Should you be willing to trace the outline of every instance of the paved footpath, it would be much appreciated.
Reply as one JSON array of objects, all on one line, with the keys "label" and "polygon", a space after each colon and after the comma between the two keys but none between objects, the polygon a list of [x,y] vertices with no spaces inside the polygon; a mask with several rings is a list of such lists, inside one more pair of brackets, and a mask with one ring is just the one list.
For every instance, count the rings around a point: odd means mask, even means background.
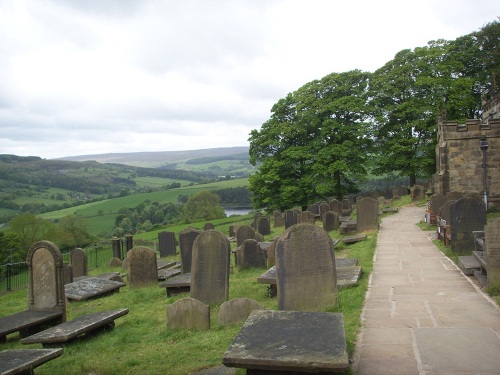
[{"label": "paved footpath", "polygon": [[436,247],[426,233],[421,231],[415,224],[424,218],[424,208],[404,207],[396,214],[383,219],[378,237],[373,269],[363,312],[363,323],[352,368],[357,375],[395,374],[444,375],[500,374],[500,310],[490,298],[483,293],[446,257]]}]

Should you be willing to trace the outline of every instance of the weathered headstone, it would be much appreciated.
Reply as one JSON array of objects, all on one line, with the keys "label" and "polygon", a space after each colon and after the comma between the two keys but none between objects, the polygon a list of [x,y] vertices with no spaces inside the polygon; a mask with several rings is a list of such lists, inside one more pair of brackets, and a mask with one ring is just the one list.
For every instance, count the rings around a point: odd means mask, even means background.
[{"label": "weathered headstone", "polygon": [[121,240],[118,238],[115,237],[111,239],[113,257],[117,258],[122,259],[121,250]]},{"label": "weathered headstone", "polygon": [[329,206],[330,205],[324,202],[322,202],[319,204],[320,218],[322,218],[324,214],[330,210]]},{"label": "weathered headstone", "polygon": [[242,269],[254,267],[259,268],[267,268],[267,251],[261,248],[256,240],[252,239],[245,240],[237,251],[237,261],[238,269]]},{"label": "weathered headstone", "polygon": [[285,224],[284,218],[282,213],[278,210],[274,210],[276,211],[273,211],[273,217],[274,227],[283,227]]},{"label": "weathered headstone", "polygon": [[193,245],[193,254],[190,293],[191,298],[196,299],[206,304],[219,304],[227,300],[229,295],[230,248],[230,244],[226,237],[220,232],[215,230],[207,230],[200,234],[196,239]]},{"label": "weathered headstone", "polygon": [[441,193],[437,193],[437,194],[432,195],[430,199],[430,209],[433,213],[437,214],[442,205],[448,201],[448,199],[445,195]]},{"label": "weathered headstone", "polygon": [[337,212],[332,211],[328,211],[324,214],[323,219],[323,229],[329,232],[338,229],[340,225],[339,217],[339,213]]},{"label": "weathered headstone", "polygon": [[184,328],[188,329],[205,330],[210,329],[210,310],[209,306],[193,298],[183,298],[176,301],[175,303],[167,305],[167,328],[172,329]]},{"label": "weathered headstone", "polygon": [[487,270],[487,284],[488,288],[500,289],[500,218],[496,218],[491,221],[485,226],[485,240]]},{"label": "weathered headstone", "polygon": [[258,218],[256,229],[257,227],[257,232],[263,235],[267,235],[271,234],[271,227],[270,218],[267,216],[262,216]]},{"label": "weathered headstone", "polygon": [[393,199],[394,195],[393,197],[393,189],[391,188],[386,188],[383,193],[383,194],[386,199]]},{"label": "weathered headstone", "polygon": [[300,223],[286,230],[279,238],[276,245],[276,261],[278,308],[282,310],[314,311],[319,310],[328,305],[335,305],[337,292],[334,248],[333,243],[327,232],[318,226],[306,223]]},{"label": "weathered headstone", "polygon": [[252,299],[248,298],[236,298],[229,301],[224,302],[220,307],[219,316],[219,325],[228,325],[241,323],[245,321],[253,310],[263,310],[264,308],[260,303]]},{"label": "weathered headstone", "polygon": [[121,267],[122,265],[122,261],[118,258],[113,258],[109,261],[108,266],[113,268],[116,267]]},{"label": "weathered headstone", "polygon": [[203,228],[204,230],[205,231],[213,229],[215,229],[215,227],[213,223],[209,222],[205,223]]},{"label": "weathered headstone", "polygon": [[438,214],[441,220],[444,220],[446,224],[450,224],[451,222],[450,209],[450,205],[456,201],[453,200],[448,200],[441,206],[438,212]]},{"label": "weathered headstone", "polygon": [[181,260],[181,273],[191,273],[192,253],[192,247],[194,242],[198,235],[202,233],[201,231],[194,229],[185,229],[179,233],[179,241]]},{"label": "weathered headstone", "polygon": [[297,222],[300,223],[315,223],[316,217],[314,213],[310,211],[304,211],[297,215]]},{"label": "weathered headstone", "polygon": [[134,247],[133,242],[133,235],[129,234],[127,234],[124,236],[125,240],[125,247],[126,253]]},{"label": "weathered headstone", "polygon": [[414,185],[414,186],[410,188],[412,201],[415,201],[425,199],[425,190],[423,186],[419,185]]},{"label": "weathered headstone", "polygon": [[145,287],[153,284],[157,284],[158,280],[156,252],[149,248],[142,246],[137,246],[127,252],[128,268],[128,280],[130,288],[139,287]]},{"label": "weathered headstone", "polygon": [[292,226],[297,223],[297,210],[286,210],[285,213],[285,227],[286,229]]},{"label": "weathered headstone", "polygon": [[240,227],[236,225],[231,225],[229,228],[228,233],[229,231],[229,237],[236,237],[236,233],[238,228]]},{"label": "weathered headstone", "polygon": [[329,201],[330,211],[336,212],[340,215],[342,212],[342,202],[336,199],[333,199]]},{"label": "weathered headstone", "polygon": [[393,196],[402,197],[408,195],[408,188],[405,186],[394,186],[393,189]]},{"label": "weathered headstone", "polygon": [[163,231],[158,233],[159,248],[160,256],[161,258],[176,254],[176,242],[175,233],[170,231]]},{"label": "weathered headstone", "polygon": [[237,246],[240,246],[245,240],[250,239],[255,239],[255,231],[252,227],[247,225],[244,225],[239,227],[237,233],[236,231]]},{"label": "weathered headstone", "polygon": [[306,211],[311,212],[315,217],[319,217],[320,215],[320,208],[318,204],[312,204],[307,207]]},{"label": "weathered headstone", "polygon": [[379,226],[378,221],[378,201],[370,197],[366,197],[361,199],[357,201],[357,231],[362,232],[368,230],[378,230]]},{"label": "weathered headstone", "polygon": [[275,253],[276,243],[278,238],[274,238],[270,245],[266,247],[267,257],[267,268],[269,268],[275,265]]},{"label": "weathered headstone", "polygon": [[347,216],[351,215],[352,207],[351,208],[351,203],[349,199],[343,199],[342,202],[342,216]]},{"label": "weathered headstone", "polygon": [[79,248],[76,248],[70,252],[70,256],[72,271],[73,278],[84,276],[88,274],[87,255],[83,249]]},{"label": "weathered headstone", "polygon": [[451,247],[452,251],[458,254],[471,254],[475,247],[474,242],[473,231],[478,231],[483,230],[486,223],[486,212],[484,203],[472,198],[465,197],[458,200],[450,205]]}]

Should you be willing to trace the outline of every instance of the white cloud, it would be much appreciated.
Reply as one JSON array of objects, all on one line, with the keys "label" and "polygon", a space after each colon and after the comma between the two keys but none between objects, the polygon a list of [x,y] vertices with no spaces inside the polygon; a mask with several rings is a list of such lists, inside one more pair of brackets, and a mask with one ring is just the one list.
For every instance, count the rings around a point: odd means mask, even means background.
[{"label": "white cloud", "polygon": [[359,69],[373,71],[391,59],[400,50],[424,45],[431,39],[452,39],[476,30],[495,19],[496,2],[484,0],[479,7],[474,0],[436,0],[402,1],[393,0],[344,2],[328,0],[246,0],[183,1],[135,0],[66,1],[62,0],[5,0],[0,3],[0,129],[1,153],[41,156],[47,158],[86,154],[131,151],[162,151],[246,145],[249,133],[268,119],[272,105],[287,94],[308,82],[331,73]]}]

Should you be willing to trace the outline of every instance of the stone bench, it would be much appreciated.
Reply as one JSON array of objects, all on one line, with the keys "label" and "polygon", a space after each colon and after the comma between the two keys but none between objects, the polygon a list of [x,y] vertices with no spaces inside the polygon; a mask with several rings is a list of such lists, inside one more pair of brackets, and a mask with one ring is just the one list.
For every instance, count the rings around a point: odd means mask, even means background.
[{"label": "stone bench", "polygon": [[91,335],[106,330],[114,328],[114,320],[129,313],[129,309],[120,309],[101,312],[91,313],[81,316],[69,321],[22,339],[20,343],[27,344],[41,343],[45,347],[53,345],[59,345],[76,339],[86,335]]},{"label": "stone bench", "polygon": [[34,369],[39,366],[49,361],[62,355],[65,350],[61,348],[56,349],[26,349],[6,350],[0,352],[0,374],[4,375],[23,374],[34,374]]},{"label": "stone bench", "polygon": [[62,323],[64,319],[62,311],[48,310],[27,310],[4,317],[0,318],[0,343],[6,342],[6,336],[11,333],[19,332],[22,338],[38,332],[48,327]]}]

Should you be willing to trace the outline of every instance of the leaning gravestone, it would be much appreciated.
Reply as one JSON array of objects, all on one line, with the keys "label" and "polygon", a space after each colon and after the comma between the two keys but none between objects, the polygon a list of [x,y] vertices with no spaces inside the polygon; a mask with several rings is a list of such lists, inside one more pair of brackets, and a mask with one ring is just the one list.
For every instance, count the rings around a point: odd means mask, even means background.
[{"label": "leaning gravestone", "polygon": [[72,271],[73,278],[81,277],[82,276],[86,276],[88,272],[87,265],[87,255],[84,250],[80,248],[76,248],[70,252],[70,257],[71,261]]},{"label": "leaning gravestone", "polygon": [[500,289],[500,218],[496,218],[491,221],[485,226],[485,246],[487,253],[487,284],[488,288]]},{"label": "leaning gravestone", "polygon": [[203,232],[195,229],[185,229],[179,233],[179,241],[181,260],[181,273],[191,273],[192,254],[192,250],[193,244],[198,235]]},{"label": "leaning gravestone", "polygon": [[159,249],[161,258],[176,254],[176,242],[175,233],[170,231],[163,231],[158,233]]},{"label": "leaning gravestone", "polygon": [[167,305],[167,329],[176,329],[180,328],[200,330],[205,330],[210,329],[210,310],[209,306],[193,298],[183,298],[176,301],[175,303]]},{"label": "leaning gravestone", "polygon": [[237,246],[241,246],[241,245],[245,240],[250,239],[255,239],[255,231],[252,227],[247,225],[244,225],[239,227],[236,233]]},{"label": "leaning gravestone", "polygon": [[338,229],[340,225],[339,217],[339,213],[337,212],[332,211],[328,211],[324,214],[323,219],[323,229],[329,232]]},{"label": "leaning gravestone", "polygon": [[465,197],[458,200],[450,205],[450,210],[451,244],[451,248],[454,253],[459,254],[471,254],[475,247],[475,241],[472,231],[483,231],[486,224],[486,212],[484,203],[472,198]]},{"label": "leaning gravestone", "polygon": [[334,247],[333,242],[325,230],[315,225],[307,223],[302,223],[295,225],[283,232],[276,244],[276,277],[278,301],[278,309],[283,310],[314,311],[319,310],[328,305],[335,305],[337,292]]},{"label": "leaning gravestone", "polygon": [[267,268],[267,250],[260,247],[258,242],[253,239],[246,239],[237,251],[237,261],[238,269],[242,269],[254,267],[259,268]]},{"label": "leaning gravestone", "polygon": [[230,251],[230,244],[226,237],[220,232],[215,230],[207,230],[200,234],[196,239],[193,245],[193,249],[192,272],[190,290],[190,296],[206,304],[220,304],[228,299],[229,291]]},{"label": "leaning gravestone", "polygon": [[379,213],[378,205],[378,201],[370,197],[366,197],[361,199],[357,201],[357,231],[361,232],[369,230],[378,230],[379,226],[378,221],[378,211]]},{"label": "leaning gravestone", "polygon": [[128,280],[130,288],[139,287],[145,287],[153,284],[157,284],[158,279],[157,268],[157,263],[156,252],[147,247],[137,246],[127,252],[128,268]]}]

